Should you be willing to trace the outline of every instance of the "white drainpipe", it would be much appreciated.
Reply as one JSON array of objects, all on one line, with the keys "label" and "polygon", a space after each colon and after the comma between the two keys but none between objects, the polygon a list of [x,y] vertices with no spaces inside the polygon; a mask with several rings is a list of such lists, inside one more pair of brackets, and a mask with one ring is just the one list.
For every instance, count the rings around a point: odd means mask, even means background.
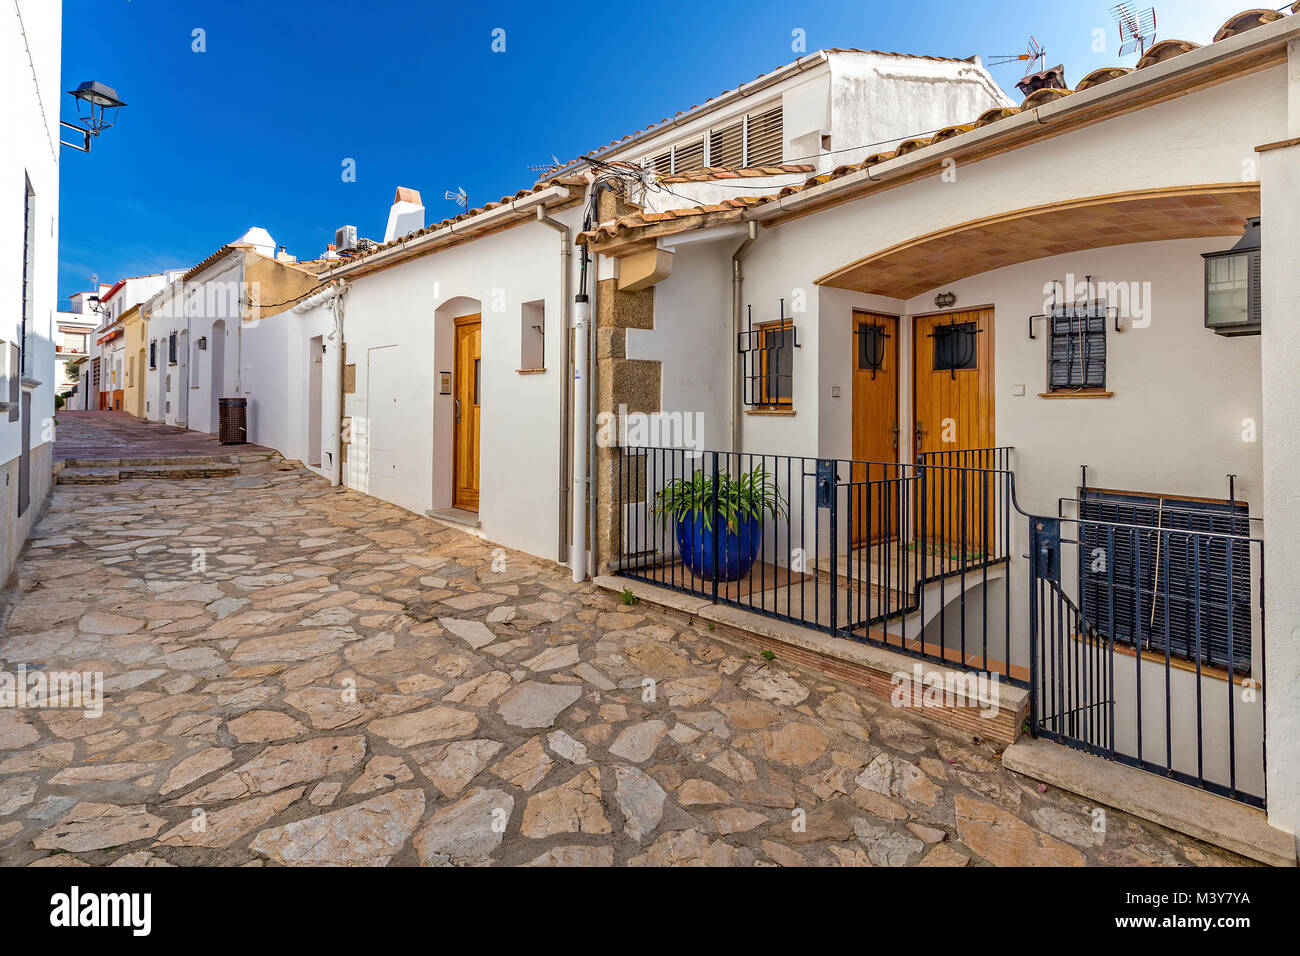
[{"label": "white drainpipe", "polygon": [[561,345],[560,374],[560,446],[558,487],[559,491],[557,560],[562,562],[575,553],[583,551],[581,538],[574,536],[575,547],[569,548],[568,540],[569,499],[582,497],[582,486],[569,484],[566,466],[569,454],[571,432],[574,446],[581,430],[572,414],[569,383],[564,380],[564,370],[568,369],[570,358],[570,341],[567,332],[570,325],[570,295],[572,246],[570,228],[560,221],[546,215],[545,206],[537,206],[536,221],[560,233],[560,291],[561,315],[559,324]]},{"label": "white drainpipe", "polygon": [[587,477],[587,423],[588,409],[586,382],[588,363],[588,339],[590,320],[590,303],[586,293],[575,296],[574,333],[573,415],[572,435],[573,439],[573,488],[578,492],[573,495],[573,523],[571,560],[573,582],[585,581],[587,571],[587,551],[585,546],[587,511],[586,481]]},{"label": "white drainpipe", "polygon": [[344,408],[343,392],[344,350],[343,322],[344,318],[343,296],[347,289],[346,280],[340,279],[334,284],[293,306],[291,312],[298,314],[303,314],[324,303],[330,304],[334,319],[333,329],[327,339],[333,354],[336,387],[329,392],[329,404],[323,411],[323,418],[329,425],[329,445],[332,450],[329,478],[332,486],[341,485],[342,445],[342,432],[341,425]]}]

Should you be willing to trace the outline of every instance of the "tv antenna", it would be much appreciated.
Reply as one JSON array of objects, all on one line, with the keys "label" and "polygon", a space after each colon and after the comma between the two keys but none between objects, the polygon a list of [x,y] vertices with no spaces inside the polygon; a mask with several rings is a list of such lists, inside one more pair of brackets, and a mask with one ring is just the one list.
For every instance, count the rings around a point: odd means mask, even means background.
[{"label": "tv antenna", "polygon": [[1143,55],[1156,36],[1157,20],[1154,6],[1140,11],[1134,9],[1134,4],[1122,2],[1111,8],[1110,12],[1117,25],[1121,42],[1118,56],[1122,57],[1134,52]]},{"label": "tv antenna", "polygon": [[1045,66],[1046,49],[1031,35],[1026,52],[1020,54],[1006,55],[993,55],[988,58],[988,65],[993,66],[1016,62],[1027,62],[1024,75],[1028,76],[1035,69],[1035,65]]},{"label": "tv antenna", "polygon": [[456,191],[447,190],[444,194],[444,199],[455,202],[459,207],[468,209],[468,198],[466,190],[462,187],[458,187]]},{"label": "tv antenna", "polygon": [[551,154],[551,162],[548,164],[541,164],[529,165],[527,168],[531,171],[540,174],[545,173],[559,168],[564,165],[554,154]]}]

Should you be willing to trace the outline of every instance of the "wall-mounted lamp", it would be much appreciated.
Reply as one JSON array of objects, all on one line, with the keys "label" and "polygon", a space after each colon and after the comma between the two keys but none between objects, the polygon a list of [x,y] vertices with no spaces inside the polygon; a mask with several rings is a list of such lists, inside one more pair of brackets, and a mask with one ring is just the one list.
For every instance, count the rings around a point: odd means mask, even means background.
[{"label": "wall-mounted lamp", "polygon": [[60,125],[83,135],[83,145],[60,140],[61,145],[90,153],[92,136],[97,137],[104,130],[113,126],[119,109],[127,104],[118,98],[114,89],[97,81],[85,81],[74,90],[68,92],[76,101],[80,125],[60,120]]},{"label": "wall-mounted lamp", "polygon": [[937,308],[948,308],[955,304],[956,300],[956,295],[951,292],[937,294],[934,301]]},{"label": "wall-mounted lamp", "polygon": [[1260,285],[1261,233],[1259,216],[1248,219],[1242,238],[1230,249],[1220,252],[1202,254],[1205,261],[1205,326],[1220,335],[1230,336],[1261,334],[1261,298]]}]

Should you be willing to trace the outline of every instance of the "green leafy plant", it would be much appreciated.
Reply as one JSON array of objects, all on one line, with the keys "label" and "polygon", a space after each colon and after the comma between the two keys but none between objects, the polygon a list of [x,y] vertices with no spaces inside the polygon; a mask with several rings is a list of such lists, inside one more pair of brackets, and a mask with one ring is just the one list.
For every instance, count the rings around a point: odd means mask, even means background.
[{"label": "green leafy plant", "polygon": [[766,649],[761,652],[761,656],[765,659],[769,661],[774,660],[776,656],[775,652],[769,649]]},{"label": "green leafy plant", "polygon": [[774,478],[761,467],[732,478],[729,473],[719,472],[716,491],[713,478],[698,470],[689,478],[675,478],[668,482],[664,489],[656,493],[653,513],[660,515],[666,527],[670,520],[678,522],[696,515],[702,516],[705,530],[712,531],[714,515],[721,514],[729,531],[736,532],[739,521],[760,518],[765,511],[777,519],[787,514],[787,503]]},{"label": "green leafy plant", "polygon": [[630,588],[626,587],[622,590],[621,599],[622,604],[628,606],[635,606],[640,603],[640,599]]}]

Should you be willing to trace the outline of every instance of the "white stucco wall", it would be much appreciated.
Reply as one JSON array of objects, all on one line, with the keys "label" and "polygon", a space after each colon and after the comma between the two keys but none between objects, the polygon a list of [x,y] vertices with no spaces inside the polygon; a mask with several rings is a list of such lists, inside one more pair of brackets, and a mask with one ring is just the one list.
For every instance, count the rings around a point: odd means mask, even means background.
[{"label": "white stucco wall", "polygon": [[[17,468],[22,449],[22,421],[0,412],[0,472],[5,473],[4,511],[0,518],[0,583],[7,579],[30,528],[41,511],[49,485],[49,445],[53,432],[55,374],[54,327],[57,299],[59,180],[59,131],[62,4],[43,0],[21,0],[0,19],[0,74],[5,95],[0,98],[0,124],[5,140],[0,156],[0,299],[8,305],[0,313],[0,338],[7,353],[2,361],[10,376],[20,376],[19,368],[8,369],[8,346],[21,341],[24,244],[24,195],[29,181],[34,194],[30,230],[33,243],[31,316],[27,330],[27,376],[41,385],[21,389],[30,395],[31,500],[23,515],[17,515]],[[1,402],[9,399],[7,380]],[[72,159],[89,159],[76,153]]]},{"label": "white stucco wall", "polygon": [[[480,441],[480,533],[492,541],[552,559],[559,553],[560,390],[569,386],[560,372],[563,306],[560,300],[559,234],[543,225],[530,223],[349,282],[345,308],[347,363],[356,365],[356,391],[346,397],[344,416],[351,419],[351,437],[344,472],[344,483],[420,514],[451,507],[452,396],[438,394],[438,372],[452,370],[453,317],[481,312],[483,395]],[[545,372],[521,375],[521,306],[539,300],[545,302]],[[573,208],[555,215],[576,230],[581,213]]]}]

